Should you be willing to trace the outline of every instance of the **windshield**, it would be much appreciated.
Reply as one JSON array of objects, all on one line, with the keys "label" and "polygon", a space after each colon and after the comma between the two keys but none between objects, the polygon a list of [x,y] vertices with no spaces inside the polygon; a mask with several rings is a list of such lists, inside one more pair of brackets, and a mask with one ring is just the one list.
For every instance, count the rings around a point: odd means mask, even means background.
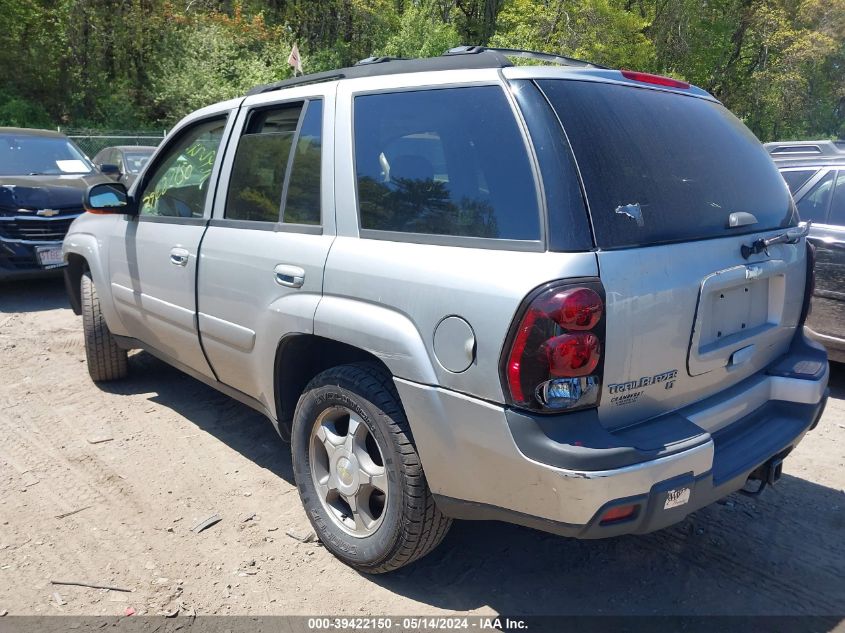
[{"label": "windshield", "polygon": [[93,167],[85,155],[66,138],[0,134],[0,176],[51,175],[78,174],[87,174],[93,172]]},{"label": "windshield", "polygon": [[[582,176],[598,247],[611,248],[712,238],[787,227],[795,223],[794,205],[784,182],[765,149],[743,123],[717,102],[663,91],[598,82],[563,80],[537,81],[563,123]],[[757,222],[728,229],[729,215],[736,212],[752,213]]]},{"label": "windshield", "polygon": [[129,173],[136,174],[140,173],[143,167],[148,161],[153,152],[142,153],[144,152],[126,152],[124,155],[124,167]]}]

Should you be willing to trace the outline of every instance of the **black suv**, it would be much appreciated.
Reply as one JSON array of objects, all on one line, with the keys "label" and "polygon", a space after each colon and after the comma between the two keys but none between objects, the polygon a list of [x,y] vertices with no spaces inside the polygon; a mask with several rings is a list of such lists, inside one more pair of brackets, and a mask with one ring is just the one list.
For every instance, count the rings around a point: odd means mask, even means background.
[{"label": "black suv", "polygon": [[813,222],[809,238],[816,247],[816,282],[811,314],[806,322],[814,337],[827,346],[830,360],[845,362],[845,141],[830,141],[773,142],[765,145],[777,165],[795,199],[801,220]]},{"label": "black suv", "polygon": [[85,154],[64,135],[51,131],[0,127],[0,280],[50,274],[63,265],[61,246],[71,222],[83,212],[83,194],[91,184],[111,181],[99,172]]}]

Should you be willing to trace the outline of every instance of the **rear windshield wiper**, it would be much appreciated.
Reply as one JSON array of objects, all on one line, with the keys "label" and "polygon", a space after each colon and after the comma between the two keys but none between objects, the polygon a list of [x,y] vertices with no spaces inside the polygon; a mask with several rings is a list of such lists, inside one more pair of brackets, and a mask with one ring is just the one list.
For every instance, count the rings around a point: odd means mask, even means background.
[{"label": "rear windshield wiper", "polygon": [[809,233],[812,222],[808,221],[803,227],[796,227],[785,232],[767,239],[761,238],[756,240],[750,245],[741,245],[741,253],[743,258],[748,259],[751,255],[765,252],[768,256],[768,247],[778,244],[794,244]]}]

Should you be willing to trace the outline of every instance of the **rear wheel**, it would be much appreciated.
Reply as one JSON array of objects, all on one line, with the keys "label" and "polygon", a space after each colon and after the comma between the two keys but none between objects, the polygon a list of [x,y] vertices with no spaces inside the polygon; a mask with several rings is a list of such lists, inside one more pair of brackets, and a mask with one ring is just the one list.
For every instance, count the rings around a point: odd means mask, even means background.
[{"label": "rear wheel", "polygon": [[85,272],[81,278],[81,301],[85,346],[88,370],[91,377],[95,382],[109,381],[124,378],[128,372],[127,351],[119,347],[107,326],[101,310],[100,301],[94,284],[89,272]]},{"label": "rear wheel", "polygon": [[326,370],[311,381],[298,403],[293,422],[292,443],[294,473],[303,504],[314,529],[327,549],[344,562],[365,573],[382,573],[396,569],[425,555],[441,542],[452,522],[435,508],[405,416],[390,376],[374,364],[360,363]]}]

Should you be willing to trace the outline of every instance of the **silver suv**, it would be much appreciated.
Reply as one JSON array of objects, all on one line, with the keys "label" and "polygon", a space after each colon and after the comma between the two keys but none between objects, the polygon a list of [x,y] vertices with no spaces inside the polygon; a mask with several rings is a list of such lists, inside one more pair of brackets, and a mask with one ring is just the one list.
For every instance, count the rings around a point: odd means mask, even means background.
[{"label": "silver suv", "polygon": [[[125,377],[128,349],[141,348],[267,415],[291,446],[295,477],[305,510],[321,542],[341,560],[366,573],[388,572],[424,556],[444,538],[452,519],[500,519],[582,539],[658,530],[747,485],[753,493],[779,478],[782,460],[817,422],[826,404],[828,369],[825,351],[802,334],[812,276],[792,199],[774,164],[756,138],[712,96],[679,80],[531,53],[466,47],[426,60],[367,59],[356,67],[280,82],[193,113],[174,128],[128,193],[119,182],[90,188],[86,214],[75,222],[64,244],[72,306],[83,318],[89,371],[95,382]],[[539,56],[560,65],[513,67],[508,55]]]}]

